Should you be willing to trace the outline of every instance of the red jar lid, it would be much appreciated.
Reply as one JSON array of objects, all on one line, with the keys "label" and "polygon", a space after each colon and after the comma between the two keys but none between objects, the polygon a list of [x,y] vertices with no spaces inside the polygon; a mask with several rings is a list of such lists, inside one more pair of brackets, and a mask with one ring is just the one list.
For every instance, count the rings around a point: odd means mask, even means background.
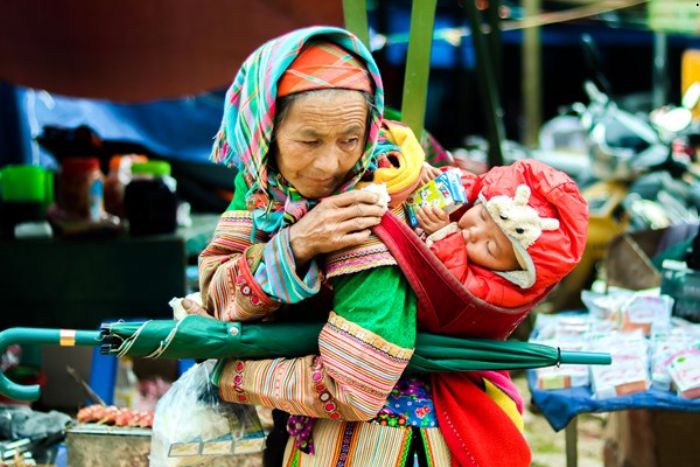
[{"label": "red jar lid", "polygon": [[91,157],[87,158],[66,158],[61,161],[62,168],[64,173],[69,174],[77,174],[91,172],[99,169],[99,159]]}]

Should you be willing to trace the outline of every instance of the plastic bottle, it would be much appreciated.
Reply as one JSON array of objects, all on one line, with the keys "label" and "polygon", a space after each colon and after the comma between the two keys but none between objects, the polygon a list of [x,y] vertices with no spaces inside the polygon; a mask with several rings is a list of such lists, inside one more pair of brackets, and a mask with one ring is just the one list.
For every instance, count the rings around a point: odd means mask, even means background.
[{"label": "plastic bottle", "polygon": [[142,163],[148,161],[147,157],[142,155],[131,154],[129,155],[121,155],[115,156],[110,159],[109,172],[105,179],[104,192],[104,202],[105,210],[110,213],[122,218],[126,217],[124,205],[124,196],[125,188],[130,182],[132,178],[132,173],[131,168],[134,163]]},{"label": "plastic bottle", "polygon": [[131,235],[143,235],[173,233],[177,226],[177,209],[176,182],[170,175],[170,165],[163,161],[150,161],[145,163],[137,163],[132,166],[133,180],[126,186],[124,201],[126,215],[130,225],[129,230]]},{"label": "plastic bottle", "polygon": [[115,405],[119,407],[133,408],[135,405],[139,396],[138,385],[138,379],[133,370],[133,359],[126,357],[118,357],[118,363],[117,374],[114,391],[114,396],[113,400]]},{"label": "plastic bottle", "polygon": [[53,199],[53,174],[40,166],[20,165],[8,165],[0,169],[0,234],[4,236],[11,236],[16,225],[25,222],[40,221],[45,218],[47,208]]},{"label": "plastic bottle", "polygon": [[99,167],[99,160],[95,158],[67,158],[62,160],[60,176],[58,182],[57,202],[61,209],[72,218],[91,221],[99,221],[104,215],[103,201],[103,177]]}]

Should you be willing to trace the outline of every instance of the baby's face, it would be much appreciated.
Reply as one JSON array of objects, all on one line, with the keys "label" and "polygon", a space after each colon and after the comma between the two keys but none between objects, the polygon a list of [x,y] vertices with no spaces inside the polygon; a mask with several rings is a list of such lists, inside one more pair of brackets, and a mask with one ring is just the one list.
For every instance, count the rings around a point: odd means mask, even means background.
[{"label": "baby's face", "polygon": [[462,231],[467,251],[467,255],[470,262],[488,269],[498,271],[510,271],[520,269],[511,242],[491,217],[482,204],[477,204],[466,211],[457,224]]}]

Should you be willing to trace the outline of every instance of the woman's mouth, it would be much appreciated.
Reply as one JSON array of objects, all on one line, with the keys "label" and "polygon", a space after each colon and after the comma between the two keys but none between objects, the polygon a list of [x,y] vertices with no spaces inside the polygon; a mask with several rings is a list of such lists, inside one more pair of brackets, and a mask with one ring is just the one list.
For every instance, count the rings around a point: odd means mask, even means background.
[{"label": "woman's mouth", "polygon": [[333,183],[335,179],[334,177],[305,177],[310,181],[319,184],[323,185],[327,185]]}]

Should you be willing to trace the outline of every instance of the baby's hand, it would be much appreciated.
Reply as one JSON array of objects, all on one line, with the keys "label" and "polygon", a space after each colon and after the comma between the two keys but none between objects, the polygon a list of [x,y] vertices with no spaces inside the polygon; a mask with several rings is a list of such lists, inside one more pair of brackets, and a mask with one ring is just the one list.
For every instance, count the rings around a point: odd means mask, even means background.
[{"label": "baby's hand", "polygon": [[428,207],[421,207],[416,210],[416,215],[420,227],[429,235],[441,229],[449,224],[449,218],[446,212],[440,208],[430,206]]},{"label": "baby's hand", "polygon": [[437,168],[432,166],[426,162],[424,162],[420,174],[419,179],[420,181],[418,186],[422,186],[429,182],[441,174],[443,172]]}]

